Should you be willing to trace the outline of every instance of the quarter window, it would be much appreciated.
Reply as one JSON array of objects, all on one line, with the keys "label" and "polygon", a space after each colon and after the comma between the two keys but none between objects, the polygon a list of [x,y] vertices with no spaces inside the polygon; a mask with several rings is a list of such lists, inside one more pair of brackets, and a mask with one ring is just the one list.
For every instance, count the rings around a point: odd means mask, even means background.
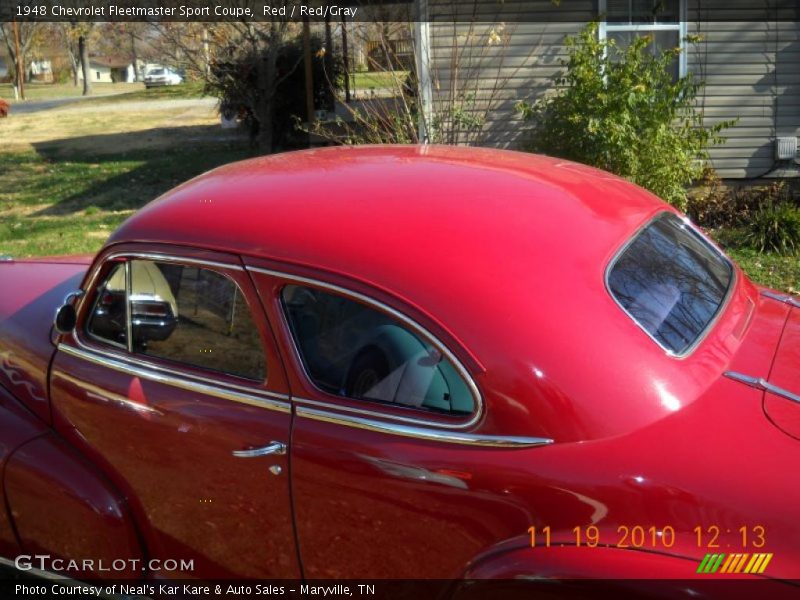
[{"label": "quarter window", "polygon": [[118,345],[127,346],[127,329],[126,290],[126,266],[123,262],[114,266],[98,289],[95,303],[87,323],[87,332],[93,337]]},{"label": "quarter window", "polygon": [[633,320],[663,347],[675,355],[685,354],[708,328],[716,315],[721,309],[733,280],[733,271],[730,262],[673,213],[664,213],[649,224],[633,239],[609,268],[607,280],[610,293]]},{"label": "quarter window", "polygon": [[[201,368],[260,381],[266,377],[265,358],[258,330],[241,291],[234,281],[218,272],[202,267],[143,260],[134,260],[116,266],[98,292],[98,296],[86,329],[93,337],[125,346],[134,353],[173,361]],[[130,314],[131,342],[127,340],[127,320]]]},{"label": "quarter window", "polygon": [[290,285],[282,290],[282,302],[293,337],[308,375],[316,386],[326,392],[352,398],[425,409],[449,414],[466,415],[474,411],[474,398],[467,384],[451,362],[434,346],[394,318],[378,310],[346,297],[310,287]]}]

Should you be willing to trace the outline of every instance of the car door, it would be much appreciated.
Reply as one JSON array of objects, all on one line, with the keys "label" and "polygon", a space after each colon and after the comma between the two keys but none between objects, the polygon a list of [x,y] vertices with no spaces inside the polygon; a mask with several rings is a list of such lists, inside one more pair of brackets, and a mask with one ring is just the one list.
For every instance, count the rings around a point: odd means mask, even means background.
[{"label": "car door", "polygon": [[293,578],[299,576],[292,526],[287,463],[291,414],[286,380],[270,329],[248,277],[235,256],[163,247],[142,251],[127,247],[106,254],[95,268],[78,309],[78,323],[73,333],[62,337],[52,367],[51,391],[54,420],[57,430],[99,465],[129,499],[151,560],[152,575],[159,577],[222,577]]},{"label": "car door", "polygon": [[306,577],[314,579],[340,578],[441,579],[459,577],[470,561],[502,540],[524,537],[532,518],[526,502],[514,493],[520,475],[508,471],[508,452],[517,452],[548,441],[477,434],[485,416],[483,398],[464,364],[443,344],[406,314],[375,298],[367,288],[351,289],[351,283],[267,263],[246,261],[272,323],[285,358],[295,412],[291,449],[293,501],[300,556]]}]

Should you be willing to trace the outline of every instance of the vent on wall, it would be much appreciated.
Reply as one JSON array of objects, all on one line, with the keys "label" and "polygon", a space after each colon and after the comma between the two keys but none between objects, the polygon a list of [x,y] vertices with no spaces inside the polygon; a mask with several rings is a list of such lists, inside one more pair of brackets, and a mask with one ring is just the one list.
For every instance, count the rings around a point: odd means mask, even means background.
[{"label": "vent on wall", "polygon": [[778,137],[776,140],[776,160],[793,160],[797,154],[798,146],[797,137]]}]

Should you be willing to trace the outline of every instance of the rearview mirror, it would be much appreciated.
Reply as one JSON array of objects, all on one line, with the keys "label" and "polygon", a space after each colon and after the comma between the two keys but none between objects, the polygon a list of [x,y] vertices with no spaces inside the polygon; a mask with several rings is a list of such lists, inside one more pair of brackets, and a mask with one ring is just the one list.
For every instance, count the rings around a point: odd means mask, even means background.
[{"label": "rearview mirror", "polygon": [[84,293],[81,291],[76,291],[68,294],[64,299],[64,303],[57,309],[54,321],[54,327],[59,334],[65,334],[71,332],[75,327],[77,319],[77,313],[71,302],[75,298],[79,297]]}]

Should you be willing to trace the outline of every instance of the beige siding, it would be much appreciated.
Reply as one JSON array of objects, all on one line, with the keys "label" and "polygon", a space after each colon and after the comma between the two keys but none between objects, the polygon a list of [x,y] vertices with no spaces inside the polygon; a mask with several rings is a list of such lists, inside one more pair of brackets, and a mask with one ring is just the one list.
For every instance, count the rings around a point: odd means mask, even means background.
[{"label": "beige siding", "polygon": [[[431,5],[431,68],[434,90],[434,110],[439,111],[450,103],[451,98],[465,97],[464,110],[487,118],[483,136],[477,142],[485,145],[516,148],[523,142],[525,126],[514,109],[519,100],[534,100],[551,86],[551,77],[561,69],[560,60],[566,56],[563,44],[566,36],[577,33],[596,13],[596,0],[568,0],[555,8],[550,0],[503,0],[502,16],[497,13],[497,0],[461,1],[451,5],[442,0]],[[471,25],[462,12],[468,10],[484,20]],[[463,11],[454,16],[452,5]]]},{"label": "beige siding", "polygon": [[723,178],[759,177],[774,167],[775,136],[800,136],[800,23],[775,18],[775,12],[750,15],[752,20],[744,22],[698,20],[690,7],[689,33],[701,35],[701,41],[688,47],[688,68],[707,83],[699,101],[709,124],[736,118],[736,124],[725,132],[727,143],[711,150],[712,164]]},{"label": "beige siding", "polygon": [[[712,164],[723,178],[760,177],[774,166],[774,140],[776,136],[800,136],[800,23],[772,9],[756,8],[744,0],[704,0],[702,12],[697,10],[698,0],[688,0],[688,33],[702,35],[701,41],[687,47],[687,68],[707,82],[699,103],[709,124],[737,118],[736,125],[724,133],[728,142],[711,150]],[[431,58],[434,87],[434,111],[450,103],[450,97],[468,97],[464,110],[480,115],[488,108],[486,129],[479,143],[499,147],[519,147],[525,140],[525,127],[513,108],[519,100],[534,100],[552,87],[551,77],[561,69],[560,59],[565,58],[564,37],[579,31],[597,12],[596,0],[563,2],[560,7],[552,7],[550,0],[535,0],[525,3],[527,21],[511,22],[504,11],[505,25],[500,25],[493,0],[484,0],[476,13],[486,21],[471,26],[464,15],[459,23],[443,7],[443,3],[433,5],[431,15]],[[743,18],[748,20],[707,21],[709,14],[721,14],[727,19]],[[523,10],[522,0],[504,0],[508,4]],[[554,11],[560,11],[556,19],[546,17]],[[574,22],[564,22],[570,16],[575,16]]]}]

